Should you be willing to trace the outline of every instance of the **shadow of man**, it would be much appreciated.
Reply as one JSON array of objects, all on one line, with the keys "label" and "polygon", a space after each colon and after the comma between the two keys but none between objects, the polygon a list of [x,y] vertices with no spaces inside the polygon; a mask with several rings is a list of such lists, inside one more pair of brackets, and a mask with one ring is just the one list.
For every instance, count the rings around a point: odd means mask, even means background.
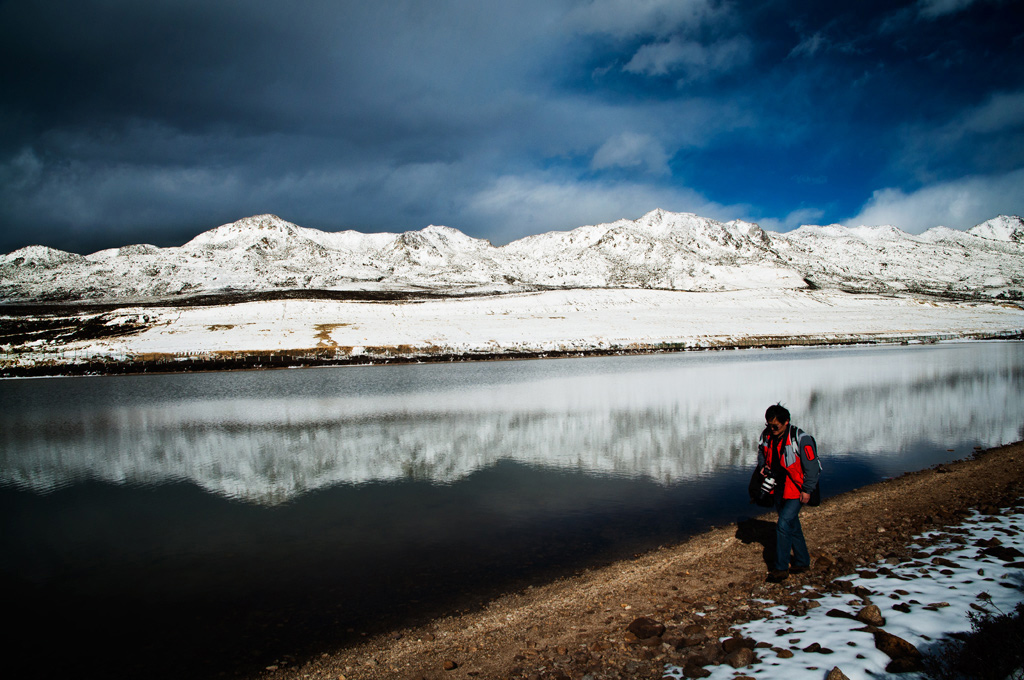
[{"label": "shadow of man", "polygon": [[776,548],[776,523],[758,518],[738,519],[735,537],[745,544],[758,543],[763,546],[762,557],[768,570],[774,568]]}]

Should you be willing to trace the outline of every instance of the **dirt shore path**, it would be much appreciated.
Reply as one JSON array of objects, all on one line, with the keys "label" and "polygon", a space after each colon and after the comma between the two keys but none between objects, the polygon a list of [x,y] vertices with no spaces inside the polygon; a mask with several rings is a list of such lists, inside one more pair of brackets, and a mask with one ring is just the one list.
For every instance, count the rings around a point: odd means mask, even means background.
[{"label": "dirt shore path", "polygon": [[[979,453],[970,459],[942,465],[875,484],[824,501],[819,508],[806,508],[801,518],[815,565],[812,570],[778,585],[765,583],[765,554],[774,539],[774,514],[767,514],[740,524],[716,528],[683,543],[503,597],[472,613],[435,620],[422,627],[398,630],[367,640],[362,644],[294,666],[283,662],[266,670],[262,677],[284,680],[315,678],[373,679],[552,678],[660,678],[665,662],[682,665],[694,648],[677,644],[687,626],[698,624],[709,641],[728,634],[732,625],[756,617],[759,597],[783,602],[806,583],[826,591],[833,580],[859,565],[880,561],[909,559],[908,538],[932,527],[955,523],[972,508],[987,510],[1019,505],[1024,494],[1024,441]],[[626,629],[638,617],[650,617],[668,628],[660,638],[640,639]]]}]

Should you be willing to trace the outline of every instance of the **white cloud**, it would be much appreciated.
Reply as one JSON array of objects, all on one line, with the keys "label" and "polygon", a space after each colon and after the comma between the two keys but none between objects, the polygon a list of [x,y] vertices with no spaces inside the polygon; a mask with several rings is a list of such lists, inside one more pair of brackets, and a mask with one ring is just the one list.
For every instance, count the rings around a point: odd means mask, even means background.
[{"label": "white cloud", "polygon": [[[917,0],[917,2],[896,9],[883,19],[880,26],[880,33],[885,34],[898,33],[917,30],[912,25],[920,21],[935,21],[958,14],[968,9],[972,6],[984,2],[999,4],[1005,4],[1007,0]],[[951,29],[956,30],[954,25]]]},{"label": "white cloud", "polygon": [[799,43],[790,51],[788,58],[811,57],[829,52],[835,52],[849,54],[854,54],[858,52],[858,48],[855,42],[837,42],[822,32],[818,31],[809,36],[803,37]]},{"label": "white cloud", "polygon": [[975,0],[918,0],[917,7],[920,16],[927,19],[935,19],[942,16],[959,12],[967,8],[975,2]]},{"label": "white cloud", "polygon": [[801,41],[789,54],[790,57],[808,56],[809,57],[813,56],[820,51],[827,48],[831,41],[820,32],[817,32],[812,35],[804,38]]},{"label": "white cloud", "polygon": [[473,196],[465,211],[473,220],[490,223],[489,234],[500,235],[500,243],[495,239],[496,245],[527,236],[554,230],[568,230],[582,225],[606,223],[625,218],[636,218],[656,208],[672,211],[691,212],[717,219],[732,219],[737,210],[711,202],[698,193],[686,188],[666,187],[635,183],[582,182],[548,173],[501,177]]},{"label": "white cloud", "polygon": [[994,95],[985,103],[967,114],[960,125],[966,131],[978,133],[992,133],[999,132],[1017,127],[1024,127],[1024,91],[1005,93],[998,93]]},{"label": "white cloud", "polygon": [[900,133],[900,148],[894,160],[902,171],[914,173],[919,181],[925,183],[933,180],[937,168],[956,167],[963,174],[1000,174],[1024,166],[1024,91],[996,92],[978,104],[960,111],[946,122],[935,125],[929,120],[906,126]]},{"label": "white cloud", "polygon": [[591,164],[591,169],[603,169],[616,167],[629,168],[639,167],[654,175],[665,175],[670,173],[667,162],[668,156],[660,143],[651,136],[632,132],[625,132],[608,140],[595,152]]},{"label": "white cloud", "polygon": [[42,178],[44,166],[34,149],[26,147],[7,161],[0,163],[0,184],[3,188],[2,193],[22,193],[32,189]]},{"label": "white cloud", "polygon": [[786,232],[807,224],[819,224],[824,214],[822,210],[815,208],[801,208],[791,212],[782,219],[773,218],[751,219],[745,220],[758,223],[762,229],[778,232]]},{"label": "white cloud", "polygon": [[745,36],[737,36],[726,40],[709,45],[676,37],[666,41],[644,45],[638,49],[632,58],[622,69],[628,72],[645,75],[663,75],[681,71],[686,79],[697,79],[730,70],[747,62],[751,49],[750,42]]},{"label": "white cloud", "polygon": [[858,215],[843,221],[846,225],[892,225],[911,233],[920,233],[934,226],[967,229],[1000,214],[1024,214],[1024,168],[998,176],[973,176],[927,186],[908,194],[897,188],[887,188],[875,191]]},{"label": "white cloud", "polygon": [[724,15],[726,11],[721,5],[710,0],[593,0],[569,12],[567,19],[569,25],[585,32],[605,34],[621,38],[642,35],[666,36],[682,29],[693,28]]}]

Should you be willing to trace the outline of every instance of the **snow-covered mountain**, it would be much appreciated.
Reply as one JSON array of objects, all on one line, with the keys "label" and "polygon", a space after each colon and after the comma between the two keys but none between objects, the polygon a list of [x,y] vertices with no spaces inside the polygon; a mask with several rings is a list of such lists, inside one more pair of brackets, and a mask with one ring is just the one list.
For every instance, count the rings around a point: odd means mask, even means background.
[{"label": "snow-covered mountain", "polygon": [[495,292],[554,287],[579,288],[648,288],[696,291],[816,287],[878,292],[910,291],[959,296],[1019,296],[1024,287],[1024,220],[1003,215],[964,232],[938,227],[916,237],[893,227],[806,226],[786,234],[766,232],[755,224],[738,221],[724,223],[690,214],[655,210],[636,220],[626,220],[527,237],[499,248],[442,225],[403,233],[326,232],[300,227],[272,215],[253,216],[210,230],[179,247],[163,248],[142,244],[106,250],[84,256],[34,245],[0,257],[0,299],[7,301],[83,300],[128,301],[209,293],[287,290],[432,290],[444,293],[466,291]]},{"label": "snow-covered mountain", "polygon": [[1002,215],[971,228],[968,232],[973,235],[988,239],[1000,241],[1008,241],[1018,243],[1024,243],[1024,220],[1017,216],[1008,216]]},{"label": "snow-covered mountain", "polygon": [[803,287],[802,277],[779,257],[768,234],[754,224],[737,221],[723,223],[689,214],[670,213],[656,210],[635,221],[622,220],[609,224],[581,227],[568,232],[554,232],[525,238],[498,249],[518,280],[534,284],[581,287],[636,287],[702,291],[770,287]]}]

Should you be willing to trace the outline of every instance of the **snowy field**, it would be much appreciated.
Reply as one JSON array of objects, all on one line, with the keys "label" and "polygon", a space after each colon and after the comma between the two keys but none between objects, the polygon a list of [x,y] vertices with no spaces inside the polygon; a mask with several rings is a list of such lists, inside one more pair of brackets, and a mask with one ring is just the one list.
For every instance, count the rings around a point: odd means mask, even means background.
[{"label": "snowy field", "polygon": [[370,357],[413,358],[431,355],[467,356],[599,350],[722,347],[864,341],[892,342],[1013,335],[1024,331],[1024,309],[1014,304],[939,301],[923,297],[852,294],[834,290],[744,290],[706,293],[628,289],[586,289],[407,302],[363,302],[320,300],[277,300],[204,307],[128,307],[103,314],[103,322],[114,329],[121,324],[140,324],[141,332],[95,340],[60,343],[41,341],[0,348],[8,365],[28,366],[38,362],[76,362],[91,359],[123,360],[142,355],[190,356],[242,352],[311,351],[330,358]]},{"label": "snowy field", "polygon": [[[160,248],[142,243],[83,256],[34,245],[0,257],[0,299],[13,307],[60,301],[84,309],[38,307],[40,318],[0,314],[0,361],[0,369],[95,362],[158,362],[214,358],[239,367],[265,365],[270,353],[283,364],[460,357],[770,345],[908,341],[1011,336],[1024,329],[1024,310],[1018,301],[1024,289],[1024,220],[1004,215],[962,232],[937,227],[916,237],[893,227],[807,226],[784,235],[764,231],[756,225],[737,221],[723,223],[690,214],[655,210],[640,218],[532,236],[498,247],[444,226],[397,234],[330,233],[304,228],[271,215],[257,215],[207,231],[180,247]],[[291,299],[297,291],[310,291],[307,299]]]},{"label": "snowy field", "polygon": [[[770,617],[736,627],[739,634],[770,646],[756,649],[760,662],[739,670],[727,664],[708,667],[710,680],[731,680],[739,675],[757,678],[786,678],[790,680],[821,680],[835,666],[850,680],[877,680],[885,677],[914,679],[926,677],[920,673],[886,673],[891,658],[875,647],[875,637],[861,621],[836,615],[841,612],[851,617],[870,604],[877,606],[886,623],[877,627],[910,643],[922,652],[936,651],[940,643],[950,639],[950,633],[971,632],[970,612],[1009,613],[1024,599],[1024,573],[1020,556],[1013,563],[990,554],[993,546],[1012,554],[1014,550],[1024,552],[1024,512],[1010,514],[986,516],[975,513],[959,526],[924,534],[910,547],[918,549],[914,561],[897,565],[876,564],[859,572],[868,575],[842,579],[850,583],[850,589],[865,588],[871,595],[819,594],[808,586],[804,594],[816,605],[804,615],[789,615],[783,606],[769,608]],[[668,666],[664,677],[683,678],[682,668]]]}]

